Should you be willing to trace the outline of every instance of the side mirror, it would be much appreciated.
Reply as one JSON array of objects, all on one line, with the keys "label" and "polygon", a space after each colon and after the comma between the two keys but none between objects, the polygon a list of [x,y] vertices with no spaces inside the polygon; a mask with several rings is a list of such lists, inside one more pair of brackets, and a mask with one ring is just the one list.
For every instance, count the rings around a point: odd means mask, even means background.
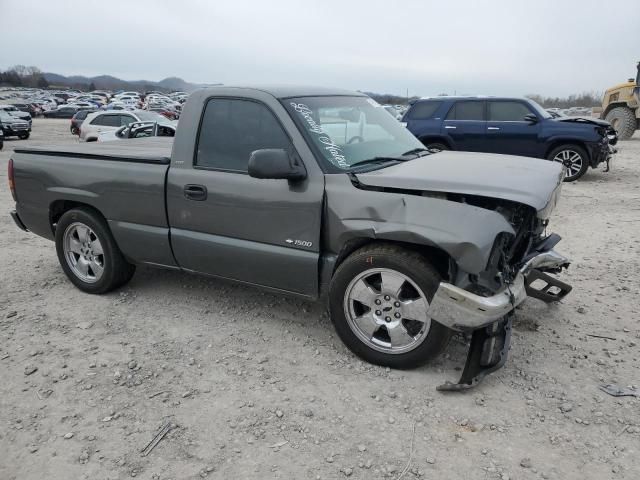
[{"label": "side mirror", "polygon": [[248,172],[251,177],[265,179],[285,179],[294,181],[306,179],[307,174],[303,165],[295,161],[285,149],[261,149],[252,152],[248,164]]},{"label": "side mirror", "polygon": [[534,124],[538,122],[538,119],[536,115],[534,114],[528,114],[524,116],[524,121]]}]

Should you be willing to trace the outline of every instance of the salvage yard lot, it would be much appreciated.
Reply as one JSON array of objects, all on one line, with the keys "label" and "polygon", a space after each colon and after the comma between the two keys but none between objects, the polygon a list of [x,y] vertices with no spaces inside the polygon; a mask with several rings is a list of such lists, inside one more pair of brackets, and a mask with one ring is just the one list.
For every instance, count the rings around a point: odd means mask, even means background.
[{"label": "salvage yard lot", "polygon": [[[640,398],[610,396],[598,389],[599,384],[640,385],[640,136],[631,140],[621,143],[610,173],[590,170],[580,181],[563,186],[563,195],[549,228],[564,237],[557,249],[574,261],[562,278],[575,288],[561,305],[545,305],[531,298],[517,311],[510,357],[504,368],[487,378],[479,388],[462,394],[440,394],[434,388],[446,380],[457,380],[467,352],[462,337],[454,337],[447,351],[434,364],[412,371],[394,371],[366,364],[350,354],[337,337],[323,307],[208,278],[140,267],[129,286],[105,296],[86,295],[72,286],[59,267],[53,243],[16,229],[8,214],[14,206],[5,180],[0,183],[0,479],[11,479],[90,479],[277,478],[288,479],[375,478],[559,479],[640,478]],[[4,173],[13,147],[75,143],[66,120],[36,120],[29,141],[7,140],[0,154],[0,168]],[[146,457],[139,453],[168,421],[173,427]]]}]

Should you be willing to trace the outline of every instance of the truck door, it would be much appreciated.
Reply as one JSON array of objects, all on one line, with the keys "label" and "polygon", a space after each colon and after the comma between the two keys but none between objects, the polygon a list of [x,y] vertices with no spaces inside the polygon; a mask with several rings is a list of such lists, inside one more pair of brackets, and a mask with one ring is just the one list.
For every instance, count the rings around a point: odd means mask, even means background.
[{"label": "truck door", "polygon": [[455,150],[466,151],[483,151],[486,132],[485,129],[486,124],[485,117],[485,102],[482,100],[465,100],[454,103],[447,114],[442,124],[441,134],[446,138]]},{"label": "truck door", "polygon": [[517,100],[488,100],[488,120],[486,125],[487,135],[487,147],[486,152],[537,157],[543,156],[542,146],[539,141],[540,123],[525,120],[526,115],[536,115],[525,103]]},{"label": "truck door", "polygon": [[324,190],[324,175],[316,168],[315,175],[309,174],[305,180],[297,182],[251,178],[247,172],[248,161],[252,151],[267,148],[284,148],[296,153],[291,139],[271,109],[261,102],[247,99],[213,98],[207,101],[197,137],[193,159],[180,159],[181,167],[169,169],[167,184],[167,207],[171,232],[172,247],[178,264],[184,269],[311,296],[318,295],[318,271],[322,206]]}]

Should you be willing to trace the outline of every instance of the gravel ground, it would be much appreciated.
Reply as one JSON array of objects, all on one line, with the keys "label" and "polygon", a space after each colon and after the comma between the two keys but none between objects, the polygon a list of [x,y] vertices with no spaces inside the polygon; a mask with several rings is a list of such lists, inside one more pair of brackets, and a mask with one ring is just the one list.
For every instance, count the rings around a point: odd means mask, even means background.
[{"label": "gravel ground", "polygon": [[[204,477],[238,479],[426,478],[505,479],[638,479],[640,475],[640,398],[609,396],[597,388],[601,384],[639,385],[640,312],[640,136],[621,144],[611,172],[591,171],[580,181],[566,185],[551,227],[565,238],[558,248],[575,262],[563,278],[575,287],[562,304],[549,306],[530,299],[517,312],[510,358],[505,367],[472,391],[461,394],[436,393],[435,385],[457,378],[466,354],[464,339],[454,337],[445,355],[429,366],[412,371],[393,371],[363,363],[340,344],[323,307],[208,278],[140,267],[129,286],[105,296],[90,296],[72,287],[60,269],[53,243],[16,229],[7,212],[14,207],[5,180],[0,187],[0,479],[179,479]],[[73,142],[67,120],[35,120],[31,140],[7,140],[0,156],[0,168],[4,172],[13,147]],[[147,456],[140,452],[167,422],[172,428]]]}]

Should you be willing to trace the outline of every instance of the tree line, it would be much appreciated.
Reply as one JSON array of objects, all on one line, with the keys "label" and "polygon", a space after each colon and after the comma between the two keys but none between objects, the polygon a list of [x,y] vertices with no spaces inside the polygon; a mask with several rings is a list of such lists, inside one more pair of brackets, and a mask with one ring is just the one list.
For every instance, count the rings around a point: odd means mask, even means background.
[{"label": "tree line", "polygon": [[0,71],[0,85],[5,85],[15,87],[23,87],[46,88],[49,86],[49,82],[48,82],[39,68],[34,66],[16,65],[4,71]]},{"label": "tree line", "polygon": [[598,92],[592,91],[590,92],[582,92],[584,93],[570,95],[566,97],[547,97],[537,94],[528,94],[526,97],[533,100],[545,108],[552,108],[554,107],[564,109],[574,107],[590,107],[588,108],[599,106],[602,104],[602,94]]}]

